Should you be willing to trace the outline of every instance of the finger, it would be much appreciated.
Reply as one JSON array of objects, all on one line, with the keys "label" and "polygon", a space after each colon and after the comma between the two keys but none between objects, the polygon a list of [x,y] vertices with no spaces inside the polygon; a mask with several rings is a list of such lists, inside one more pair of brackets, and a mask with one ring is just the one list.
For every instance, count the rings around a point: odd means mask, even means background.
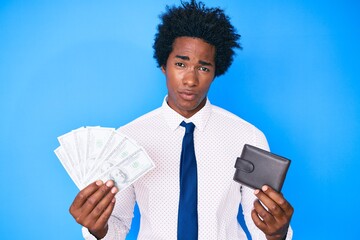
[{"label": "finger", "polygon": [[92,194],[92,195],[88,197],[86,201],[83,205],[81,209],[82,215],[83,217],[89,215],[97,205],[108,193],[114,185],[114,182],[110,180],[111,181],[108,181],[100,187],[99,187],[97,191]]},{"label": "finger", "polygon": [[112,186],[111,191],[110,190],[107,194],[96,206],[92,211],[90,214],[91,217],[95,219],[98,219],[103,213],[115,198],[114,199],[116,192],[117,194],[118,190],[116,187],[113,187]]},{"label": "finger", "polygon": [[76,213],[78,209],[80,209],[84,204],[87,200],[89,196],[90,196],[99,189],[99,188],[103,183],[101,180],[94,182],[79,192],[75,198],[71,206],[70,207],[70,212],[72,215]]},{"label": "finger", "polygon": [[114,197],[113,197],[110,202],[107,206],[106,209],[102,213],[98,219],[96,223],[97,226],[106,226],[107,223],[111,215],[114,208],[116,202],[116,198]]},{"label": "finger", "polygon": [[273,206],[271,203],[269,207],[268,205],[269,210],[275,214],[275,215],[279,215],[283,213],[288,217],[291,217],[293,213],[293,208],[288,201],[284,198],[282,194],[277,192],[273,189],[270,187],[266,185],[265,184],[262,188],[262,191],[271,199],[276,203]]},{"label": "finger", "polygon": [[259,200],[256,200],[254,203],[254,209],[256,212],[261,218],[263,222],[267,225],[269,225],[275,223],[276,221],[273,215],[265,209],[265,207],[261,204]]},{"label": "finger", "polygon": [[261,231],[266,232],[267,230],[267,226],[260,218],[258,214],[254,208],[251,213],[251,216],[254,223]]},{"label": "finger", "polygon": [[275,217],[280,217],[284,215],[285,214],[283,210],[274,199],[271,198],[271,195],[273,198],[275,194],[277,198],[279,194],[273,190],[265,186],[261,189],[264,191],[257,190],[254,192],[255,194],[258,198],[266,207],[268,211],[269,212]]}]

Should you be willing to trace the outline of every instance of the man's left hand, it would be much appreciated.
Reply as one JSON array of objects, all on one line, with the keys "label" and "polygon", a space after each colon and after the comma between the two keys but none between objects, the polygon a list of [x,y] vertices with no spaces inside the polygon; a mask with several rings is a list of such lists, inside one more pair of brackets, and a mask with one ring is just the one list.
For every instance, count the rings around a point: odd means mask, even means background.
[{"label": "man's left hand", "polygon": [[264,232],[268,240],[280,240],[285,239],[287,233],[291,218],[293,214],[294,210],[288,201],[284,198],[282,194],[277,192],[270,187],[265,184],[260,191],[260,189],[255,190],[255,194],[258,199],[254,203],[254,208],[251,214],[253,220],[255,224],[260,230]]}]

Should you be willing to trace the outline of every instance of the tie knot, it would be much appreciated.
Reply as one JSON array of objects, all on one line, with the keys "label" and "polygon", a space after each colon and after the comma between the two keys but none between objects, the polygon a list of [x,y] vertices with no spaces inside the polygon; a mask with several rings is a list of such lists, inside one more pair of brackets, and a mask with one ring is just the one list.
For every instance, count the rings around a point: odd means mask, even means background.
[{"label": "tie knot", "polygon": [[185,127],[186,131],[185,129],[185,133],[193,133],[194,131],[195,125],[191,122],[187,123],[186,124],[183,120],[180,125],[184,127]]}]

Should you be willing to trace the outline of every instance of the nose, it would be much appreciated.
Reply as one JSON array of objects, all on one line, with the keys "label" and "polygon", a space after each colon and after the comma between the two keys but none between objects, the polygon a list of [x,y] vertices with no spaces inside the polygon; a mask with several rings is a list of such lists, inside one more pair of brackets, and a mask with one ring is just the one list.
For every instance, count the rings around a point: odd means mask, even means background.
[{"label": "nose", "polygon": [[198,77],[197,72],[195,68],[189,68],[187,72],[185,74],[183,80],[183,84],[191,87],[198,85]]}]

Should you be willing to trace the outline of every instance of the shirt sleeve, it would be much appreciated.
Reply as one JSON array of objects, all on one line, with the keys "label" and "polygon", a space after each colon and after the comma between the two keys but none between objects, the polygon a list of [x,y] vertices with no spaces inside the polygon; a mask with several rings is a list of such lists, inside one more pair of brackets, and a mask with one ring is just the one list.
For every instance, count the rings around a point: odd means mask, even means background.
[{"label": "shirt sleeve", "polygon": [[[102,240],[124,240],[130,229],[132,220],[134,215],[133,210],[134,212],[135,198],[135,193],[132,185],[127,188],[116,195],[116,201],[114,209],[112,214],[108,222],[108,231],[106,235]],[[83,228],[82,231],[84,239],[89,240],[97,240],[88,230],[87,228]]]},{"label": "shirt sleeve", "polygon": [[[251,235],[253,240],[266,240],[266,236],[265,235],[254,223],[251,217],[251,212],[253,208],[253,204],[256,199],[257,199],[254,193],[254,190],[248,187],[244,186],[242,186],[241,195],[242,193],[242,199],[241,203],[242,205],[245,222]],[[269,146],[266,138],[264,134],[260,131],[256,129],[255,130],[253,137],[254,135],[254,145],[265,150],[269,151]],[[293,235],[293,231],[290,225],[288,231],[286,238],[286,240],[291,240]]]},{"label": "shirt sleeve", "polygon": [[[256,199],[255,195],[253,194],[254,190],[245,186],[242,186],[242,203],[243,213],[246,225],[251,235],[253,240],[266,240],[266,236],[265,235],[254,223],[251,217],[251,212],[253,208],[253,203]],[[289,226],[288,233],[287,232],[286,240],[291,240],[293,235],[293,232],[291,226]]]}]

